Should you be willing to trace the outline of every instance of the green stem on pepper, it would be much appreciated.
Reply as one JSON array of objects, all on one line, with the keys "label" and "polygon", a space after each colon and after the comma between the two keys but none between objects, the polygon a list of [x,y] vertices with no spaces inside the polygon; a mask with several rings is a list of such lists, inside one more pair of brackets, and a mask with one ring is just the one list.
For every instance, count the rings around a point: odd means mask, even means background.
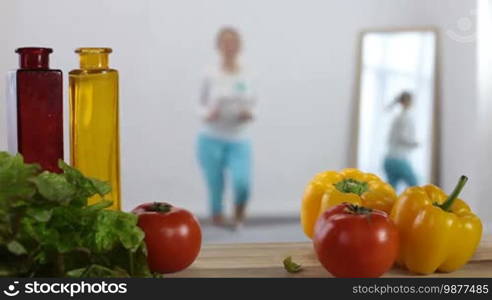
[{"label": "green stem on pepper", "polygon": [[360,196],[366,192],[369,188],[367,182],[363,182],[350,178],[349,179],[345,179],[335,184],[334,185],[336,189],[343,193],[351,193],[356,194]]},{"label": "green stem on pepper", "polygon": [[454,202],[457,198],[461,192],[465,185],[468,180],[468,176],[462,175],[459,180],[453,191],[448,197],[446,201],[441,204],[437,204],[435,205],[446,211],[450,211],[451,208]]}]

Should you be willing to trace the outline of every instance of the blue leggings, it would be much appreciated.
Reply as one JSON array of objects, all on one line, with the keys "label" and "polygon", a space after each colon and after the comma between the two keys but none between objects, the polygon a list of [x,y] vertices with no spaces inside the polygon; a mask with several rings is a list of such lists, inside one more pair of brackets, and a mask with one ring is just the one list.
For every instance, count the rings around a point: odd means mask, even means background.
[{"label": "blue leggings", "polygon": [[409,161],[405,159],[386,157],[384,161],[384,169],[386,173],[388,181],[392,186],[396,189],[399,182],[402,181],[408,186],[417,186],[417,179],[412,167]]},{"label": "blue leggings", "polygon": [[222,200],[224,190],[225,174],[226,168],[230,173],[232,180],[236,205],[245,204],[249,197],[250,191],[251,157],[251,146],[249,140],[233,141],[229,141],[201,134],[198,138],[198,158],[203,171],[208,188],[208,194],[212,216],[221,215],[223,208]]}]

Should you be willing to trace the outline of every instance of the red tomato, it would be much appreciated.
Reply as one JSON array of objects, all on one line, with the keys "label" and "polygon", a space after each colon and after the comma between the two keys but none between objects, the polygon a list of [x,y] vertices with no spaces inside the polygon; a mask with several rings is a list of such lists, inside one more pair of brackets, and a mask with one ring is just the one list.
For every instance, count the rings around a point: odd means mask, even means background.
[{"label": "red tomato", "polygon": [[151,271],[161,273],[170,273],[179,271],[184,269],[194,262],[200,251],[202,238],[201,229],[198,221],[193,214],[184,209],[175,207],[165,203],[145,203],[135,208],[132,212],[138,215],[138,225],[145,233],[145,241],[147,246],[149,267]]},{"label": "red tomato", "polygon": [[315,226],[313,242],[315,251],[320,262],[330,273],[336,277],[378,277],[391,268],[397,257],[399,241],[397,229],[385,212],[366,208],[350,204],[343,203],[326,211],[319,217]]}]

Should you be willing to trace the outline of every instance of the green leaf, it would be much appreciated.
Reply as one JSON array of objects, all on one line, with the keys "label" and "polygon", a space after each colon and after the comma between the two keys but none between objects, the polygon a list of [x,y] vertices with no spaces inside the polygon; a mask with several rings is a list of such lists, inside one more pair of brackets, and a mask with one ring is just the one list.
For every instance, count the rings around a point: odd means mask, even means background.
[{"label": "green leaf", "polygon": [[89,179],[93,186],[95,191],[100,195],[103,196],[111,192],[111,187],[107,182],[101,181],[97,179],[91,178],[89,178]]},{"label": "green leaf", "polygon": [[104,209],[110,207],[113,203],[112,201],[106,200],[102,200],[104,201],[100,201],[91,205],[89,205],[87,209],[90,210],[94,211]]},{"label": "green leaf", "polygon": [[36,193],[35,186],[27,179],[34,177],[39,171],[39,165],[24,164],[22,156],[18,155],[12,156],[5,152],[0,152],[0,209],[5,209],[7,204],[12,205],[17,201],[31,198]]},{"label": "green leaf", "polygon": [[122,244],[125,248],[133,252],[135,252],[139,248],[143,241],[145,236],[144,232],[137,226],[138,218],[136,215],[130,214],[121,214],[117,221],[117,226],[119,226],[119,229],[117,233]]},{"label": "green leaf", "polygon": [[86,198],[88,198],[94,195],[98,194],[101,196],[103,196],[111,191],[111,187],[108,183],[92,178],[85,177],[81,172],[76,169],[71,167],[67,164],[61,160],[59,162],[59,167],[64,171],[64,175],[68,182],[76,186],[79,196]]},{"label": "green leaf", "polygon": [[140,246],[144,238],[144,233],[137,225],[137,216],[132,214],[105,210],[99,213],[94,229],[95,239],[95,247],[98,252],[108,251],[121,243],[125,249],[132,251],[136,251]]},{"label": "green leaf", "polygon": [[290,256],[283,260],[283,264],[286,271],[290,273],[297,273],[301,271],[302,270],[302,266],[292,261],[292,257]]},{"label": "green leaf", "polygon": [[16,255],[20,255],[27,254],[27,252],[23,245],[17,241],[13,240],[7,244],[7,249],[12,253]]},{"label": "green leaf", "polygon": [[140,247],[132,254],[134,258],[133,259],[134,264],[135,266],[134,273],[130,275],[134,277],[148,277],[161,278],[164,276],[160,275],[151,273],[148,267],[147,260],[147,252],[146,245],[145,243],[141,243]]},{"label": "green leaf", "polygon": [[53,212],[51,209],[42,207],[29,207],[26,214],[34,218],[36,221],[41,222],[48,222],[51,218]]},{"label": "green leaf", "polygon": [[39,192],[45,199],[62,203],[66,203],[70,202],[71,198],[75,193],[75,187],[67,181],[67,179],[62,175],[45,171],[32,180],[35,184]]}]

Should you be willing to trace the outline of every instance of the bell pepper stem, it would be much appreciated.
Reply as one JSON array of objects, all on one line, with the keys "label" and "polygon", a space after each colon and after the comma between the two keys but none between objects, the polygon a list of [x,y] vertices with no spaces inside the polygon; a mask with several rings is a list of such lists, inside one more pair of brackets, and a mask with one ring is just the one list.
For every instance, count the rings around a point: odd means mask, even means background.
[{"label": "bell pepper stem", "polygon": [[445,202],[438,206],[445,211],[450,211],[451,208],[456,198],[458,197],[465,185],[468,180],[467,176],[462,175],[459,180],[453,191],[448,197]]},{"label": "bell pepper stem", "polygon": [[364,182],[349,178],[350,179],[345,179],[335,184],[334,185],[336,189],[343,193],[352,193],[356,194],[360,196],[363,194],[368,190],[368,186],[367,182]]}]

